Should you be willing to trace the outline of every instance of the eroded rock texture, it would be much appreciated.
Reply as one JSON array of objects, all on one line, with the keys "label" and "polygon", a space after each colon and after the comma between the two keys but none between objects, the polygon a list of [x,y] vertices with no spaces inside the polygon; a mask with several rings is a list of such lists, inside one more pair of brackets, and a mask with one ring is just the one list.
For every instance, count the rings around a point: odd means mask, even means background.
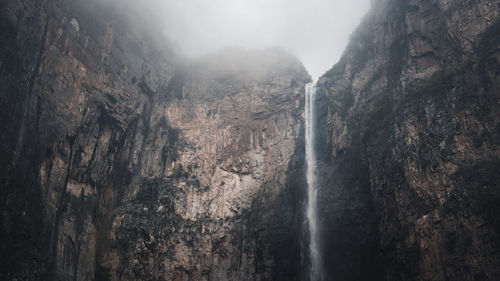
[{"label": "eroded rock texture", "polygon": [[29,1],[7,0],[0,3],[0,121],[2,125],[0,155],[1,174],[0,280],[293,280],[299,278],[300,262],[300,190],[303,186],[302,151],[303,140],[302,115],[304,85],[311,79],[304,68],[294,57],[279,49],[269,49],[262,51],[228,50],[195,62],[187,62],[177,56],[168,42],[163,42],[147,29],[132,24],[127,15],[91,1]]},{"label": "eroded rock texture", "polygon": [[[0,2],[0,125],[0,280],[307,280],[307,226],[303,222],[304,179],[303,108],[304,85],[311,79],[296,58],[277,48],[258,51],[228,49],[196,61],[188,61],[177,55],[171,44],[160,39],[152,23],[108,4],[80,0],[8,0]],[[496,1],[434,0],[377,0],[352,39],[340,62],[318,81],[317,143],[320,179],[320,202],[322,245],[326,280],[500,280],[500,176],[500,34],[499,5]]]},{"label": "eroded rock texture", "polygon": [[500,34],[499,5],[498,1],[389,0],[373,2],[374,6],[354,35],[341,61],[323,76],[318,83],[320,136],[318,142],[321,158],[323,235],[328,275],[333,280],[500,280],[500,274],[500,208],[500,98]]}]

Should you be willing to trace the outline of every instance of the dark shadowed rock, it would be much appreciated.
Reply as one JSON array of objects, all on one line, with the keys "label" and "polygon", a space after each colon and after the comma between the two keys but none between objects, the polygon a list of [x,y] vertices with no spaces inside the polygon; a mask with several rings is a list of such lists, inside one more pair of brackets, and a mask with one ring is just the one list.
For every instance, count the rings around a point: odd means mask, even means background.
[{"label": "dark shadowed rock", "polygon": [[0,280],[241,280],[272,279],[291,280],[298,277],[300,266],[300,181],[302,157],[296,155],[296,145],[302,143],[302,98],[304,85],[311,79],[301,64],[294,56],[275,48],[260,51],[228,50],[190,63],[176,55],[170,43],[154,36],[156,31],[135,25],[129,14],[110,8],[113,3],[99,4],[92,1],[13,1],[0,3],[0,68],[1,178]]},{"label": "dark shadowed rock", "polygon": [[326,259],[330,277],[335,280],[496,280],[500,278],[500,253],[498,222],[494,217],[500,203],[498,173],[500,113],[499,102],[499,5],[494,1],[392,1],[374,1],[374,7],[354,33],[341,61],[318,80],[321,136],[317,142],[322,156],[323,193],[321,205],[325,227]]}]

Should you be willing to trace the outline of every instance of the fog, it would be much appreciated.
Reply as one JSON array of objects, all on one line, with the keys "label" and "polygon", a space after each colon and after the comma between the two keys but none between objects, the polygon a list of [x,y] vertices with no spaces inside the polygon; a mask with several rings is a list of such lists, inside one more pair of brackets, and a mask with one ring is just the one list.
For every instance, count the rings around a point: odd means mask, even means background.
[{"label": "fog", "polygon": [[159,19],[160,28],[169,39],[177,44],[179,50],[185,55],[191,57],[198,57],[225,47],[238,47],[261,48],[273,46],[280,46],[294,53],[301,61],[315,79],[333,66],[339,59],[349,39],[350,35],[370,6],[370,0],[206,0],[144,0],[140,2],[142,8],[150,8],[154,17]]}]

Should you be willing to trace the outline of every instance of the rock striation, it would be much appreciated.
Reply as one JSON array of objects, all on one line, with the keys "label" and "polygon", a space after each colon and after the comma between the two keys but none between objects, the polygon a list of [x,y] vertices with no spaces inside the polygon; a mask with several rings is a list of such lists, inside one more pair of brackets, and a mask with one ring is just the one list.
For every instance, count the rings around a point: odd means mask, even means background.
[{"label": "rock striation", "polygon": [[499,85],[500,34],[499,5],[497,1],[389,0],[374,1],[372,9],[355,32],[340,62],[321,77],[318,83],[318,125],[321,133],[317,145],[320,149],[323,200],[321,204],[326,265],[331,280],[500,280],[500,226],[498,218],[500,202],[500,130]]},{"label": "rock striation", "polygon": [[[276,47],[258,51],[230,48],[194,61],[183,58],[144,14],[129,14],[116,1],[52,0],[5,0],[0,3],[0,280],[70,280],[74,281],[139,280],[308,280],[307,244],[309,240],[304,215],[305,192],[304,141],[304,85],[312,80],[296,57]],[[372,9],[354,33],[341,61],[319,79],[316,109],[320,233],[326,280],[456,280],[479,281],[500,279],[500,102],[500,4],[491,0],[373,0]]]},{"label": "rock striation", "polygon": [[228,49],[196,61],[184,60],[168,42],[156,37],[153,30],[135,25],[128,15],[96,1],[28,1],[8,0],[0,3],[0,122],[2,126],[0,154],[1,178],[0,280],[293,280],[298,278],[300,267],[300,213],[302,161],[300,148],[303,144],[303,90],[310,77],[297,59],[281,49],[273,48],[260,51]]}]

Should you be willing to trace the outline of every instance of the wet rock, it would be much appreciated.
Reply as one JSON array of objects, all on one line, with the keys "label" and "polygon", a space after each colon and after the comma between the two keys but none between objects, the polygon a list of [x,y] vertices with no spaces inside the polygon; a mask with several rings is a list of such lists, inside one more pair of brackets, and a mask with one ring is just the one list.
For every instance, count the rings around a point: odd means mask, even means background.
[{"label": "wet rock", "polygon": [[[319,82],[319,123],[321,135],[318,141],[322,156],[323,199],[322,206],[325,229],[327,267],[331,278],[337,280],[349,280],[354,275],[356,280],[495,280],[500,278],[499,234],[496,222],[491,216],[499,202],[497,175],[489,172],[496,169],[500,150],[498,143],[499,124],[498,65],[499,56],[498,25],[499,6],[493,1],[378,1],[355,33],[343,57]],[[372,274],[359,274],[367,267]]]},{"label": "wet rock", "polygon": [[[289,261],[300,262],[300,250],[296,241],[299,217],[296,213],[299,197],[292,197],[300,186],[291,182],[289,169],[297,166],[296,148],[302,141],[302,100],[304,84],[311,79],[298,59],[282,50],[273,48],[260,51],[228,50],[196,62],[187,62],[176,55],[171,46],[134,25],[107,6],[93,1],[12,1],[0,3],[1,44],[0,49],[0,122],[2,126],[0,156],[1,172],[1,259],[0,280],[221,280],[289,279],[286,274],[294,273]],[[293,241],[298,246],[273,248],[276,240]]]}]

